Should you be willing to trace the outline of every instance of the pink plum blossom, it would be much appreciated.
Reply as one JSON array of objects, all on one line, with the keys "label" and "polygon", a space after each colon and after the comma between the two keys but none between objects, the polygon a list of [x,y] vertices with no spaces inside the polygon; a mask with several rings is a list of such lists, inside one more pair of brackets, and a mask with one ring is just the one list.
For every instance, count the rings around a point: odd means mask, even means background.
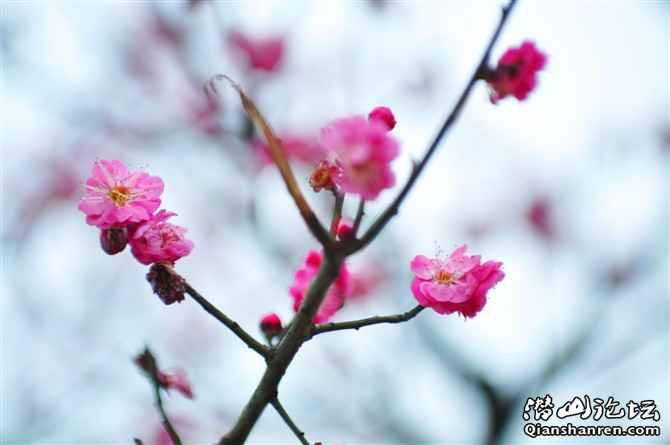
[{"label": "pink plum blossom", "polygon": [[399,146],[395,138],[388,134],[388,128],[386,124],[375,119],[368,121],[364,116],[355,116],[336,120],[322,130],[321,141],[323,146],[331,152],[342,169],[342,174],[335,179],[336,183],[344,192],[358,194],[364,199],[369,200],[375,199],[383,189],[392,187],[395,183],[395,177],[390,167],[390,162],[398,156]]},{"label": "pink plum blossom", "polygon": [[[313,320],[316,323],[323,323],[328,321],[343,305],[349,293],[349,271],[344,263],[340,268],[338,276],[327,292],[327,293]],[[312,249],[308,254],[303,265],[296,273],[294,283],[289,290],[294,302],[293,308],[296,313],[299,310],[306,293],[321,264],[322,258],[322,253]]]},{"label": "pink plum blossom", "polygon": [[240,52],[245,56],[248,68],[251,70],[269,72],[276,72],[279,68],[282,61],[285,47],[284,37],[274,37],[263,39],[253,38],[241,32],[234,31],[229,34],[228,39],[229,45]]},{"label": "pink plum blossom", "polygon": [[485,306],[487,291],[504,278],[504,273],[501,269],[502,262],[490,261],[480,265],[480,256],[468,256],[464,254],[468,246],[463,245],[455,250],[446,261],[439,259],[430,259],[422,255],[418,255],[412,260],[410,267],[415,276],[411,288],[415,298],[422,306],[431,308],[441,314],[459,312],[466,317],[473,317]]},{"label": "pink plum blossom", "polygon": [[493,70],[485,75],[491,89],[490,101],[495,103],[511,94],[520,101],[525,99],[532,90],[536,87],[537,81],[537,72],[544,68],[547,59],[545,55],[537,49],[534,43],[530,41],[524,41],[520,47],[508,49],[501,57],[498,62],[498,66]]},{"label": "pink plum blossom", "polygon": [[139,225],[135,230],[130,241],[132,253],[139,262],[146,264],[161,262],[173,263],[179,259],[189,254],[194,246],[192,241],[186,239],[184,235],[188,229],[172,224],[166,221],[177,214],[162,209],[149,220]]},{"label": "pink plum blossom", "polygon": [[125,164],[117,160],[99,160],[94,165],[91,177],[87,178],[85,195],[81,199],[78,207],[86,216],[86,222],[102,229],[113,227],[123,227],[148,220],[161,203],[160,196],[163,191],[163,182],[160,178],[144,172],[130,172]]},{"label": "pink plum blossom", "polygon": [[387,126],[389,132],[396,126],[396,120],[390,108],[383,106],[378,106],[371,111],[368,115],[368,120],[377,120],[383,123]]}]

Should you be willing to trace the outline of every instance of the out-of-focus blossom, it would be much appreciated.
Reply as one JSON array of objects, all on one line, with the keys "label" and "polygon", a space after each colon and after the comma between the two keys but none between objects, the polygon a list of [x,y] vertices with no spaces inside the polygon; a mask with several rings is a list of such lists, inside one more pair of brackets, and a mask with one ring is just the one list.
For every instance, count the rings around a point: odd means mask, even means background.
[{"label": "out-of-focus blossom", "polygon": [[550,239],[554,237],[555,231],[554,225],[552,219],[552,204],[548,199],[542,198],[535,198],[530,204],[526,213],[526,218],[531,227],[537,234],[546,239]]},{"label": "out-of-focus blossom", "polygon": [[148,220],[161,203],[160,196],[163,191],[163,182],[158,176],[151,176],[145,172],[130,172],[125,164],[117,160],[98,160],[94,165],[91,177],[87,178],[85,195],[81,199],[78,207],[86,216],[86,222],[102,229],[113,227],[120,227]]},{"label": "out-of-focus blossom", "polygon": [[187,115],[187,120],[206,134],[211,137],[216,138],[220,136],[223,132],[223,127],[220,120],[221,106],[220,102],[215,98],[209,95],[198,94],[197,97],[186,99]]},{"label": "out-of-focus blossom", "polygon": [[341,167],[326,160],[323,160],[316,166],[310,175],[309,180],[310,185],[315,192],[319,192],[323,189],[334,190],[336,187],[335,180],[341,173]]},{"label": "out-of-focus blossom", "polygon": [[118,228],[115,227],[107,229],[102,229],[100,233],[100,242],[102,250],[109,255],[113,255],[119,253],[124,250],[128,242],[128,229],[125,227],[120,227]]},{"label": "out-of-focus blossom", "polygon": [[430,259],[422,255],[416,256],[412,261],[410,265],[412,271],[415,275],[411,288],[415,298],[422,306],[431,308],[440,314],[458,312],[467,317],[473,317],[485,306],[487,291],[506,276],[501,269],[502,262],[490,261],[480,265],[480,256],[468,256],[464,254],[467,248],[464,244],[455,250],[446,261],[439,259]]},{"label": "out-of-focus blossom", "polygon": [[135,364],[153,381],[154,378],[161,388],[168,390],[173,389],[179,392],[189,399],[193,399],[193,392],[185,371],[179,369],[172,372],[165,372],[159,369],[158,365],[154,356],[151,351],[147,348],[134,359]]},{"label": "out-of-focus blossom", "polygon": [[273,338],[281,333],[283,328],[281,318],[275,313],[268,313],[261,318],[260,323],[260,328],[261,330],[268,340]]},{"label": "out-of-focus blossom", "polygon": [[375,291],[386,278],[386,274],[382,267],[377,263],[372,261],[368,261],[360,267],[350,272],[350,289],[349,300],[358,300],[366,297],[374,293]]},{"label": "out-of-focus blossom", "polygon": [[146,276],[147,281],[150,283],[155,294],[162,300],[164,304],[169,305],[173,303],[183,301],[186,290],[185,279],[175,272],[171,264],[163,263],[154,263],[150,268]]},{"label": "out-of-focus blossom", "polygon": [[[349,293],[349,272],[344,262],[339,271],[338,276],[335,281],[328,290],[325,297],[314,318],[314,323],[320,323],[327,322],[343,305]],[[303,265],[296,271],[294,282],[289,291],[294,300],[293,308],[296,313],[299,310],[306,293],[321,264],[322,258],[322,253],[312,249],[308,254]]]},{"label": "out-of-focus blossom", "polygon": [[[284,134],[279,138],[283,147],[286,158],[290,160],[294,160],[309,165],[315,165],[325,158],[326,152],[318,143],[310,138],[291,134]],[[254,138],[251,142],[251,147],[256,155],[259,165],[262,167],[272,164],[273,160],[268,146],[261,138]]]},{"label": "out-of-focus blossom", "polygon": [[487,80],[491,90],[490,100],[494,104],[511,94],[519,100],[524,100],[528,95],[537,85],[537,72],[546,66],[546,56],[538,50],[533,42],[528,41],[524,41],[520,47],[514,47],[507,50],[501,57],[496,68],[484,74],[484,78]]},{"label": "out-of-focus blossom", "polygon": [[168,372],[158,371],[157,377],[160,384],[163,387],[167,390],[173,389],[179,392],[187,398],[192,399],[194,398],[193,392],[185,371],[180,369],[178,369],[172,372]]},{"label": "out-of-focus blossom", "polygon": [[371,111],[368,115],[368,120],[376,120],[381,122],[385,124],[390,132],[396,125],[396,119],[390,108],[383,106],[378,106]]},{"label": "out-of-focus blossom", "polygon": [[177,214],[162,209],[149,220],[141,224],[135,229],[130,241],[131,247],[131,251],[137,260],[143,264],[149,264],[157,262],[166,262],[173,263],[179,259],[189,254],[194,246],[192,241],[185,238],[186,228],[169,223],[167,220]]},{"label": "out-of-focus blossom", "polygon": [[168,20],[165,16],[160,13],[157,8],[152,8],[150,16],[148,19],[148,28],[153,38],[159,43],[172,48],[178,48],[182,46],[185,40],[183,28],[177,24]]},{"label": "out-of-focus blossom", "polygon": [[248,69],[253,70],[267,72],[276,72],[279,68],[283,58],[285,47],[285,43],[284,38],[280,36],[263,39],[253,38],[241,32],[235,31],[228,34],[228,44],[233,48],[241,52],[246,59]]},{"label": "out-of-focus blossom", "polygon": [[369,200],[375,199],[383,189],[392,187],[395,183],[395,177],[390,167],[391,161],[397,157],[399,152],[399,145],[395,138],[388,134],[388,127],[383,123],[376,120],[368,121],[364,116],[355,116],[347,118],[338,119],[322,129],[321,140],[323,147],[332,152],[338,164],[342,169],[342,174],[335,178],[335,182],[344,192],[358,194],[364,199]]}]

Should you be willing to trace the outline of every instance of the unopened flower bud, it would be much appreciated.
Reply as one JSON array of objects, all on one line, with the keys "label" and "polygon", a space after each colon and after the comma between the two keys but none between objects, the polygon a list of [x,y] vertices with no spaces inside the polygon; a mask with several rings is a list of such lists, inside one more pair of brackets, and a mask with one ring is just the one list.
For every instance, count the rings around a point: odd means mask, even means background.
[{"label": "unopened flower bud", "polygon": [[369,113],[368,118],[371,121],[379,121],[386,125],[386,126],[390,132],[396,125],[396,120],[390,108],[384,106],[380,106],[375,108]]},{"label": "unopened flower bud", "polygon": [[117,228],[113,227],[108,229],[102,229],[100,233],[100,243],[103,251],[109,255],[113,255],[119,253],[124,250],[128,242],[128,230],[124,227]]},{"label": "unopened flower bud", "polygon": [[337,237],[341,240],[345,240],[353,238],[353,225],[349,221],[342,219],[339,220],[336,231]]},{"label": "unopened flower bud", "polygon": [[266,337],[269,340],[282,333],[283,328],[281,320],[276,313],[269,313],[262,317],[260,323],[260,328],[263,333]]},{"label": "unopened flower bud", "polygon": [[146,277],[151,285],[153,290],[167,306],[175,302],[181,302],[184,298],[184,294],[186,290],[185,281],[181,276],[176,273],[171,265],[167,263],[154,263],[151,267]]}]

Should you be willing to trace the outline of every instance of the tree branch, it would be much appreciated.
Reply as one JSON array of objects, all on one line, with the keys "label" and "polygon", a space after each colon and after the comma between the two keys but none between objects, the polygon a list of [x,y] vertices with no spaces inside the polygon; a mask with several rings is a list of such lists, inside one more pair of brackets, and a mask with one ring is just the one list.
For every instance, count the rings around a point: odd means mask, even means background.
[{"label": "tree branch", "polygon": [[161,395],[160,391],[161,389],[160,385],[158,381],[158,378],[155,373],[152,377],[153,382],[156,405],[160,414],[162,422],[164,427],[171,439],[174,445],[182,445],[182,442],[178,434],[175,429],[172,425],[164,409]]},{"label": "tree branch", "polygon": [[331,237],[336,238],[337,227],[339,222],[341,218],[342,210],[344,202],[344,194],[337,191],[333,191],[335,199],[332,216],[330,229],[330,233]]},{"label": "tree branch", "polygon": [[271,401],[272,405],[292,431],[296,436],[302,445],[310,445],[310,443],[306,440],[304,432],[299,429],[285,410],[277,398],[276,398]]},{"label": "tree branch", "polygon": [[378,316],[357,320],[345,322],[337,322],[321,324],[313,326],[308,336],[308,340],[317,335],[328,332],[351,329],[357,330],[363,327],[385,323],[400,323],[410,320],[420,313],[425,307],[418,305],[411,310],[404,313],[387,316]]},{"label": "tree branch", "polygon": [[517,0],[510,0],[509,5],[503,8],[500,20],[480,60],[469,81],[454,107],[447,117],[435,138],[422,159],[414,168],[406,184],[395,199],[358,241],[347,246],[346,253],[351,254],[365,247],[375,238],[398,211],[401,205],[416,181],[428,163],[451,126],[455,123],[461,112],[476,82],[480,77],[481,69],[487,65],[490,54]]},{"label": "tree branch", "polygon": [[213,77],[208,84],[213,91],[218,93],[215,86],[215,81],[227,80],[237,92],[241,100],[244,109],[249,117],[260,129],[267,143],[272,157],[283,179],[289,193],[292,197],[310,231],[325,249],[330,249],[332,241],[327,231],[320,222],[304,197],[298,185],[293,172],[286,158],[285,153],[280,140],[274,133],[271,127],[261,114],[255,104],[244,92],[240,86],[227,76],[220,74]]},{"label": "tree branch", "polygon": [[223,324],[229,329],[241,340],[249,347],[268,360],[271,356],[271,352],[269,348],[256,340],[249,334],[236,322],[228,317],[206,299],[187,283],[185,283],[185,291],[190,296],[207,312]]},{"label": "tree branch", "polygon": [[365,213],[365,200],[362,198],[360,198],[358,206],[356,215],[353,226],[353,235],[356,236],[360,227],[362,220],[363,217]]}]

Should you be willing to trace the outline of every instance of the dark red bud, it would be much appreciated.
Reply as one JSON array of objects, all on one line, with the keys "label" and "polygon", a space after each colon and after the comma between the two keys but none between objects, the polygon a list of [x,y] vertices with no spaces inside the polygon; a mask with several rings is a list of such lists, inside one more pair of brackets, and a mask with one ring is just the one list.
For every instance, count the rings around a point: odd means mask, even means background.
[{"label": "dark red bud", "polygon": [[113,255],[119,253],[124,250],[128,242],[128,233],[127,229],[123,227],[124,228],[116,228],[102,229],[100,235],[100,243],[103,251],[109,255]]}]

